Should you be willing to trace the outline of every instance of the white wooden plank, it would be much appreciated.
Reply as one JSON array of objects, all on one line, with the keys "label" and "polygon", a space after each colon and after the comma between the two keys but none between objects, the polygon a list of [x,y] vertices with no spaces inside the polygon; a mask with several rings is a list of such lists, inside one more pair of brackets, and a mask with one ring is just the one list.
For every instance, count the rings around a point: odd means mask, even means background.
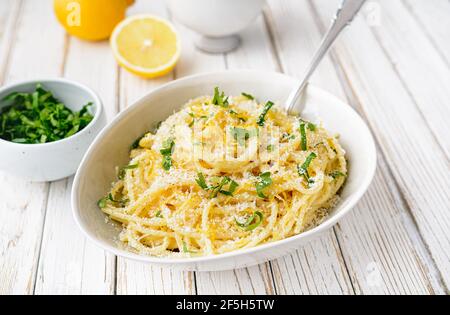
[{"label": "white wooden plank", "polygon": [[[364,18],[359,17],[341,38],[336,48],[336,56],[355,99],[361,106],[380,144],[381,149],[390,165],[389,169],[393,174],[426,244],[447,288],[450,280],[450,242],[449,237],[450,219],[449,215],[450,179],[442,174],[449,174],[448,158],[439,145],[417,106],[417,101],[405,88],[386,53],[382,48]],[[328,21],[338,2],[324,1],[320,0],[313,3],[323,21]]]},{"label": "white wooden plank", "polygon": [[384,159],[380,155],[378,171],[371,187],[359,204],[349,216],[338,225],[337,234],[344,256],[353,279],[356,292],[363,294],[441,294],[445,292],[440,282],[440,277],[409,213],[400,193],[393,180]]},{"label": "white wooden plank", "polygon": [[[306,70],[308,64],[312,57],[313,50],[318,48],[321,38],[316,29],[316,23],[313,17],[308,10],[307,2],[298,0],[296,4],[289,1],[269,1],[270,5],[266,15],[268,22],[272,27],[271,28],[275,44],[279,53],[282,68],[285,73],[295,77],[300,78]],[[325,57],[312,77],[310,82],[318,86],[325,87],[327,90],[340,98],[345,99],[345,94],[339,84],[330,58]]]},{"label": "white wooden plank", "polygon": [[422,0],[403,0],[402,2],[405,6],[417,20],[423,32],[425,32],[428,37],[447,64],[450,65],[450,41],[448,41],[450,29],[450,2],[447,0],[436,0],[432,1]]},{"label": "white wooden plank", "polygon": [[195,294],[195,287],[194,276],[192,272],[187,272],[173,271],[167,268],[161,268],[139,262],[129,261],[120,258],[118,259],[117,282],[117,294],[122,295],[174,295],[172,294],[190,295]]},{"label": "white wooden plank", "polygon": [[6,68],[9,61],[9,55],[12,48],[13,40],[16,34],[17,21],[21,7],[23,1],[16,1],[12,4],[3,1],[0,5],[0,82],[4,82],[4,76],[6,73]]},{"label": "white wooden plank", "polygon": [[[40,248],[41,238],[49,185],[45,183],[30,183],[16,177],[0,173],[1,190],[0,219],[2,223],[0,227],[0,294],[31,294],[34,288],[35,278]],[[63,61],[63,51],[64,36],[61,30],[53,27],[52,10],[50,6],[43,6],[41,2],[29,0],[22,3],[19,19],[15,24],[14,9],[11,12],[9,32],[15,31],[14,39],[6,36],[13,45],[10,51],[4,83],[36,77],[55,76],[59,75]],[[20,6],[21,2],[17,1],[12,7]],[[37,15],[41,19],[34,19]],[[6,54],[1,56],[6,59]],[[40,45],[43,41],[46,45]]]},{"label": "white wooden plank", "polygon": [[295,253],[284,257],[273,263],[273,270],[278,294],[328,294],[353,294],[353,288],[347,273],[340,249],[334,231],[331,230],[318,238],[306,244]]},{"label": "white wooden plank", "polygon": [[[194,274],[191,272],[179,272],[171,270],[167,268],[161,268],[136,262],[118,257],[117,264],[117,284],[116,286],[117,294],[137,294],[141,295],[154,294],[195,294]],[[167,75],[161,78],[150,80],[145,80],[135,76],[122,69],[120,71],[120,109],[124,109],[138,99],[157,87],[175,78],[173,73]],[[129,15],[140,13],[149,13],[164,17],[168,16],[164,2],[160,1],[138,1],[129,11]]]},{"label": "white wooden plank", "polygon": [[[371,28],[378,41],[391,61],[392,65],[404,84],[406,89],[412,96],[434,134],[448,156],[450,156],[450,128],[447,117],[450,117],[450,92],[449,88],[450,76],[450,67],[442,58],[436,48],[423,31],[422,26],[405,8],[400,1],[389,1],[383,3],[382,22],[379,26]],[[447,32],[447,44],[450,36],[450,23]],[[448,13],[450,13],[450,3],[447,1]],[[435,6],[429,2],[429,6]]]},{"label": "white wooden plank", "polygon": [[[112,294],[115,289],[115,257],[105,252],[87,240],[81,233],[73,219],[70,206],[70,197],[73,178],[51,183],[50,188],[41,255],[35,294]],[[116,112],[116,87],[117,67],[107,42],[94,43],[81,41],[70,37],[67,52],[64,75],[68,78],[85,84],[98,92],[102,100],[108,117],[112,118]]]},{"label": "white wooden plank", "polygon": [[[442,292],[439,282],[439,276],[433,266],[426,267],[431,262],[424,245],[420,241],[417,230],[409,216],[407,207],[401,200],[401,195],[394,185],[390,184],[393,180],[382,156],[380,156],[377,176],[373,184],[361,202],[349,216],[342,221],[336,231],[339,243],[330,235],[335,246],[341,246],[345,258],[346,266],[350,274],[355,292],[364,294],[381,293],[419,293]],[[278,36],[277,40],[284,67],[291,67],[292,63],[296,68],[308,61],[317,47],[322,36],[315,26],[312,13],[306,2],[283,1],[284,7],[275,1],[271,2],[272,18],[274,33]],[[286,292],[300,293],[312,288],[313,292],[330,293],[336,292],[337,287],[332,290],[328,290],[334,282],[330,280],[324,290],[315,286],[315,282],[307,278],[310,274],[303,272],[297,272],[295,276],[302,280],[297,282],[290,277],[288,271],[296,263],[296,259],[285,261],[284,272],[285,276],[280,278],[281,286]],[[316,73],[317,81],[324,75],[328,77],[320,84],[328,90],[331,84],[338,91],[338,95],[344,93],[332,65],[325,63],[321,65],[323,73]],[[284,52],[292,49],[308,51],[309,56],[305,55],[300,61],[294,56],[285,56]],[[287,29],[308,30],[307,34],[297,35],[297,39],[288,35]],[[376,267],[376,284],[372,280],[373,274],[372,267]],[[380,222],[388,222],[387,227],[376,223],[373,216]],[[307,265],[308,260],[306,258],[299,266]],[[349,94],[351,103],[357,103]],[[305,41],[304,36],[308,36],[311,40]],[[298,21],[302,26],[297,25],[292,21]],[[300,41],[304,45],[299,45],[296,41]],[[393,219],[393,210],[397,215]],[[370,214],[376,210],[375,216]],[[276,280],[278,272],[274,272]],[[404,272],[398,270],[410,270]]]}]

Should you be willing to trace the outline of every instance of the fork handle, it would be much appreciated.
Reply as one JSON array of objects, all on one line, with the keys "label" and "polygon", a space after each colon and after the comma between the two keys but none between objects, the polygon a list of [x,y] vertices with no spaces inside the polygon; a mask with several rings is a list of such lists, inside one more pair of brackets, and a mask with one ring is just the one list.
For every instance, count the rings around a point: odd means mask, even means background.
[{"label": "fork handle", "polygon": [[306,71],[304,77],[289,96],[286,105],[287,110],[289,114],[298,115],[303,111],[305,105],[300,103],[299,101],[303,91],[312,75],[321,61],[344,28],[350,24],[365,2],[367,0],[344,0],[341,5],[336,14],[329,29],[326,34]]}]

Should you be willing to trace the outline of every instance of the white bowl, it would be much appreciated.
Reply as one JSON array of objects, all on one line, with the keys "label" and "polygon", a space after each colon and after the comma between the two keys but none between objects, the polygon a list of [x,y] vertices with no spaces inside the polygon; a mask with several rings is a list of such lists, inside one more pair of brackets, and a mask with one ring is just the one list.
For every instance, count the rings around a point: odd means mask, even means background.
[{"label": "white bowl", "polygon": [[105,222],[105,216],[97,206],[97,202],[109,189],[116,176],[114,167],[128,163],[130,144],[141,135],[152,128],[156,123],[165,119],[190,99],[201,95],[210,94],[217,85],[229,95],[238,95],[244,91],[256,96],[261,100],[279,100],[281,105],[297,82],[295,79],[279,73],[254,71],[227,71],[190,76],[167,84],[153,91],[123,112],[101,132],[89,149],[82,162],[75,178],[72,194],[72,207],[75,219],[86,236],[101,247],[117,255],[147,263],[151,263],[176,269],[204,271],[233,269],[257,264],[273,259],[299,248],[301,244],[327,230],[352,209],[367,189],[373,177],[376,166],[376,151],[373,139],[369,130],[364,122],[352,108],[332,95],[318,88],[309,86],[303,99],[307,105],[306,112],[315,112],[320,116],[328,130],[339,133],[342,146],[346,150],[349,163],[349,173],[347,181],[341,193],[341,200],[327,219],[319,226],[302,234],[279,241],[215,256],[175,259],[143,256],[124,250],[117,240],[121,226]]},{"label": "white bowl", "polygon": [[223,53],[235,49],[239,44],[239,38],[236,34],[244,30],[261,13],[266,0],[168,0],[169,8],[175,18],[188,27],[198,33],[203,35],[196,40],[196,46],[205,51],[213,53]]},{"label": "white bowl", "polygon": [[[19,144],[0,139],[0,169],[6,172],[31,181],[51,181],[61,179],[74,174],[81,161],[84,154],[95,137],[106,124],[106,117],[103,112],[102,104],[98,96],[90,89],[78,83],[63,79],[44,79],[23,82],[5,86],[0,89],[0,100],[2,100],[8,95],[13,92],[33,92],[37,84],[41,83],[44,88],[52,92],[54,96],[72,110],[78,111],[89,102],[94,103],[88,110],[94,115],[94,119],[83,130],[68,138],[53,142],[41,144]],[[0,101],[0,109],[6,105],[5,101]]]}]

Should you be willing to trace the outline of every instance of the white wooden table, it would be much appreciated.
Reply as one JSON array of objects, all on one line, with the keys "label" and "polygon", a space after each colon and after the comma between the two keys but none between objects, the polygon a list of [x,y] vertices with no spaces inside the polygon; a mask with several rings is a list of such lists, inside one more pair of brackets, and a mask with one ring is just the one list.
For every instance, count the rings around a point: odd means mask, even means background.
[{"label": "white wooden table", "polygon": [[[84,238],[73,221],[69,202],[72,178],[50,183],[30,183],[0,172],[0,294],[320,294],[449,294],[450,281],[450,2],[446,0],[380,0],[371,2],[341,38],[312,81],[350,103],[368,123],[376,139],[379,152],[378,169],[372,186],[353,212],[327,234],[283,258],[247,269],[211,273],[176,272],[126,260],[102,251]],[[107,42],[89,43],[67,36],[55,21],[50,0],[0,1],[0,83],[5,84],[24,79],[62,76],[85,83],[100,93],[110,119],[142,95],[171,80],[195,73],[220,69],[249,68],[282,71],[294,76],[301,76],[340,0],[270,0],[263,16],[242,34],[243,44],[237,51],[224,55],[209,55],[196,50],[192,43],[192,32],[176,23],[183,40],[182,58],[174,73],[160,79],[146,81],[129,74],[116,65]],[[170,18],[163,0],[138,0],[128,13],[147,12]]]}]

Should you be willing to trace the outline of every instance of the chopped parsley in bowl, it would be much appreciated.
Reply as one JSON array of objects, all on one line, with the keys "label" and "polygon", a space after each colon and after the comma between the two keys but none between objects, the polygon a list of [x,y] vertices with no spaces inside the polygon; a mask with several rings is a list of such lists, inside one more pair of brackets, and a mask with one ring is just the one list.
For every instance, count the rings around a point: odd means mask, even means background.
[{"label": "chopped parsley in bowl", "polygon": [[76,82],[62,78],[44,79],[24,81],[0,87],[0,157],[0,170],[30,181],[53,181],[67,177],[75,173],[84,155],[94,139],[107,123],[105,112],[101,100],[97,94],[88,87]]},{"label": "chopped parsley in bowl", "polygon": [[43,88],[42,84],[37,84],[35,91],[30,93],[20,92],[14,92],[6,96],[3,100],[9,104],[0,110],[0,138],[10,142],[25,144],[36,144],[52,142],[67,138],[75,134],[83,129],[93,120],[93,116],[89,113],[89,108],[93,104],[90,102],[84,105],[80,111],[74,112],[53,96],[53,93]]}]

